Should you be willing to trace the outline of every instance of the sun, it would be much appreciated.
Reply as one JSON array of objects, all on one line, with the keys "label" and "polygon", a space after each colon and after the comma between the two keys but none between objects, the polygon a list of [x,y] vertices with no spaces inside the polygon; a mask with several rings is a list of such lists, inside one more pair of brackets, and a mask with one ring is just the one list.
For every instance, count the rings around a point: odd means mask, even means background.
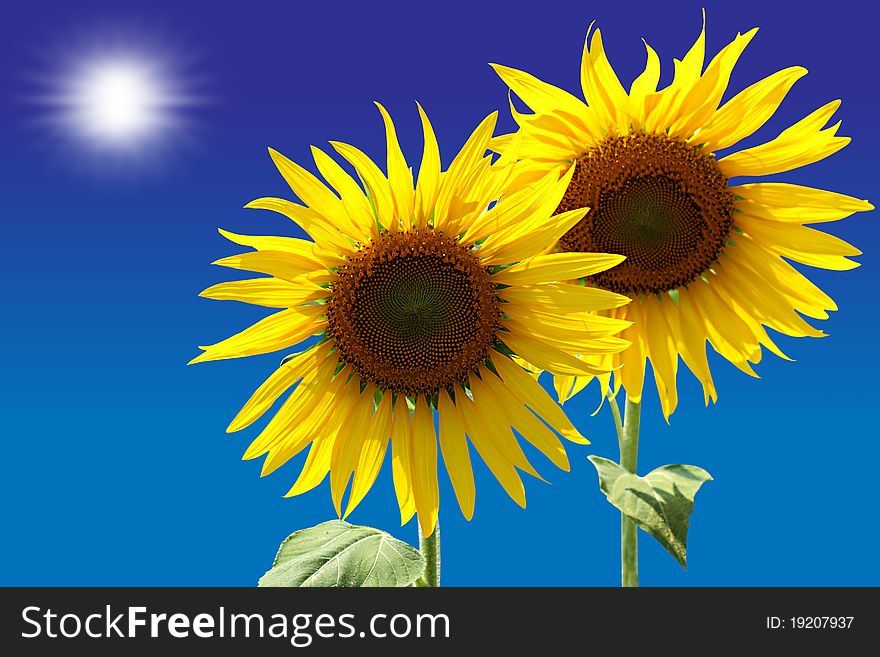
[{"label": "sun", "polygon": [[157,70],[145,61],[131,59],[89,61],[70,82],[68,91],[63,98],[69,126],[82,137],[106,147],[125,148],[144,141],[173,123],[175,97]]},{"label": "sun", "polygon": [[39,131],[66,161],[84,161],[90,167],[106,173],[118,173],[134,170],[130,165],[168,160],[168,150],[178,152],[181,145],[191,142],[200,124],[194,111],[207,102],[193,57],[166,38],[149,37],[129,29],[89,30],[76,41],[57,45],[43,72],[38,75],[40,89],[29,97],[43,110],[34,113]]}]

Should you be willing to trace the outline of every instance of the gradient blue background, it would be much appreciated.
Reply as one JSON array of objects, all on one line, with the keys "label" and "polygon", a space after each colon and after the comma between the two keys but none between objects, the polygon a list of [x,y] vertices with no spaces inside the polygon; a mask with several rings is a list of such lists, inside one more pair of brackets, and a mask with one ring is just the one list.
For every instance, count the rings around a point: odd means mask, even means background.
[{"label": "gradient blue background", "polygon": [[[283,499],[303,457],[261,480],[259,463],[239,460],[255,430],[227,437],[224,426],[278,361],[277,355],[185,367],[197,348],[241,329],[261,313],[240,304],[206,301],[195,294],[230,274],[208,264],[236,250],[216,233],[216,226],[253,233],[292,231],[285,219],[241,208],[258,195],[290,195],[264,149],[270,145],[308,166],[308,146],[334,139],[353,142],[382,162],[384,133],[372,99],[383,100],[395,118],[405,151],[417,162],[422,147],[414,99],[422,101],[438,132],[445,163],[483,115],[500,107],[502,128],[510,128],[505,88],[486,64],[492,60],[527,69],[547,80],[576,91],[582,40],[590,20],[599,19],[613,65],[627,84],[644,66],[643,36],[660,52],[665,79],[700,30],[699,3],[539,3],[524,15],[511,2],[422,4],[268,3],[71,3],[35,1],[6,6],[0,26],[0,214],[2,221],[0,357],[0,585],[254,585],[285,535],[333,516],[327,483],[301,498]],[[688,574],[645,534],[640,539],[643,585],[878,585],[876,504],[878,355],[876,337],[879,238],[874,214],[864,214],[826,228],[863,249],[862,267],[850,272],[808,272],[842,309],[821,325],[830,338],[778,340],[796,364],[768,355],[755,380],[711,356],[721,400],[707,410],[695,380],[686,370],[678,377],[682,403],[667,427],[653,391],[645,401],[640,470],[678,461],[702,465],[716,477],[699,494],[689,538]],[[553,485],[527,480],[528,509],[517,508],[481,463],[477,467],[477,510],[472,523],[461,518],[445,471],[441,470],[444,583],[452,585],[615,585],[618,581],[618,515],[599,493],[588,453],[617,457],[608,408],[591,418],[598,394],[591,388],[566,407],[594,444],[570,449],[572,473],[562,473],[537,454],[533,460]],[[46,56],[78,34],[116,24],[133,26],[177,44],[208,103],[190,111],[195,137],[153,164],[149,171],[101,175],[79,165],[81,155],[54,143],[32,120],[40,110],[26,101],[36,73],[51,74],[65,63]],[[713,54],[739,31],[762,27],[733,74],[733,91],[784,66],[799,64],[810,70],[760,137],[768,138],[831,98],[843,98],[843,130],[854,142],[837,156],[776,179],[823,187],[877,201],[876,20],[865,3],[837,2],[832,7],[762,1],[707,4],[709,53]],[[401,528],[388,467],[351,519],[415,541],[415,523]]]}]

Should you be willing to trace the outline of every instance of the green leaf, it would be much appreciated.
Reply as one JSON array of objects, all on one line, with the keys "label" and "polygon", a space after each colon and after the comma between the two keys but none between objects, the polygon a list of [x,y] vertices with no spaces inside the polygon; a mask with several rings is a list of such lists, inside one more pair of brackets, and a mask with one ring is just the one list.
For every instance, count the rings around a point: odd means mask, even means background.
[{"label": "green leaf", "polygon": [[590,460],[596,468],[599,475],[600,488],[610,503],[631,519],[641,528],[655,538],[686,569],[686,548],[689,517],[694,508],[694,497],[704,482],[712,479],[708,472],[697,466],[677,464],[659,467],[644,477],[631,473],[615,462],[601,457],[589,456]]},{"label": "green leaf", "polygon": [[424,559],[418,550],[382,531],[370,527],[358,526],[339,520],[331,520],[307,529],[296,531],[282,542],[271,569],[258,582],[259,587],[407,587],[414,583],[423,572],[425,565]]}]

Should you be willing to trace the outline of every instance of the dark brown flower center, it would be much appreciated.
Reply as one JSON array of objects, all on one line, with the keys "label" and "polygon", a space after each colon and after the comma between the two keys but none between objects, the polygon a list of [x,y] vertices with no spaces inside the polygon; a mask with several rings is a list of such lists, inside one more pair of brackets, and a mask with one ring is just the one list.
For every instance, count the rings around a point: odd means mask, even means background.
[{"label": "dark brown flower center", "polygon": [[565,251],[617,253],[626,256],[626,260],[614,268],[591,277],[590,282],[612,291],[631,296],[662,293],[688,284],[710,268],[727,242],[733,222],[734,197],[714,158],[681,140],[659,135],[632,134],[608,139],[577,160],[575,174],[557,212],[589,206],[589,213],[559,241]]},{"label": "dark brown flower center", "polygon": [[456,237],[446,237],[440,232],[417,230],[392,234],[387,233],[361,250],[340,268],[327,307],[329,330],[338,348],[340,361],[349,363],[363,379],[373,382],[381,389],[411,396],[422,394],[432,395],[444,388],[467,381],[468,375],[487,359],[495,342],[501,315],[495,289],[488,272],[471,249],[461,245]]}]

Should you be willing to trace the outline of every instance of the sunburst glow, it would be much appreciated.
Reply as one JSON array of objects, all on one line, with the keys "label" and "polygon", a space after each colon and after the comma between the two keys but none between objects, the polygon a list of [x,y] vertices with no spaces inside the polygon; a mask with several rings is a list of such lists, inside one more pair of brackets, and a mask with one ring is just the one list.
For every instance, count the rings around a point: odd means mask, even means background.
[{"label": "sunburst glow", "polygon": [[66,113],[71,125],[80,135],[103,145],[122,146],[143,140],[169,124],[174,99],[160,75],[143,62],[129,61],[101,61],[91,63],[72,81],[70,92],[63,97],[67,109]]},{"label": "sunburst glow", "polygon": [[71,44],[52,58],[50,66],[64,62],[60,69],[42,76],[41,90],[33,99],[46,110],[41,116],[40,125],[50,127],[46,133],[54,147],[65,147],[65,159],[91,159],[104,172],[122,171],[109,164],[112,159],[125,160],[126,164],[155,161],[173,144],[177,146],[191,136],[194,125],[191,107],[204,103],[189,68],[191,63],[186,55],[167,43],[148,45],[141,39],[112,30],[102,33],[92,33],[75,46]]}]

